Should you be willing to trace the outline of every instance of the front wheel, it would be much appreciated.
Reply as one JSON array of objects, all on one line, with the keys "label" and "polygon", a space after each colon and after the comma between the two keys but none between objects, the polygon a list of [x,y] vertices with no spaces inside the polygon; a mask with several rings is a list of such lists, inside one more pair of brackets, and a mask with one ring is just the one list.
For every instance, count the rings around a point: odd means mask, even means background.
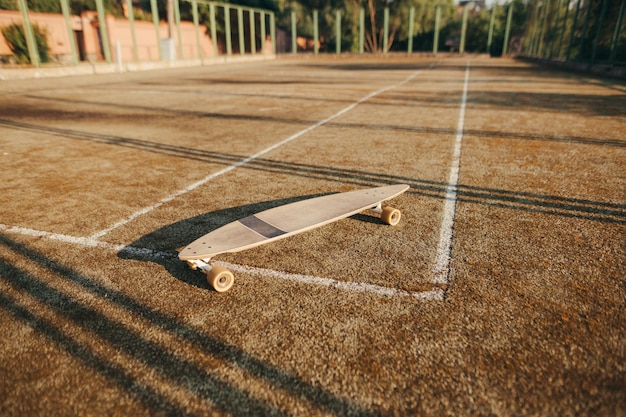
[{"label": "front wheel", "polygon": [[233,286],[234,282],[234,277],[233,273],[225,268],[218,266],[214,266],[211,270],[207,272],[207,279],[209,284],[218,292],[224,292],[229,290]]}]

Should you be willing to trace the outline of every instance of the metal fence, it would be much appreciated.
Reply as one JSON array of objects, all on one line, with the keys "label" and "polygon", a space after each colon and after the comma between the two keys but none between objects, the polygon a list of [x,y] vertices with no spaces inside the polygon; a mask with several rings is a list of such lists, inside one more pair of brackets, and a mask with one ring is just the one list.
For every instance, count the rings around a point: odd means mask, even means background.
[{"label": "metal fence", "polygon": [[[416,23],[417,15],[415,6],[402,10],[386,7],[382,10],[381,41],[376,50],[371,49],[367,52],[380,52],[384,54],[391,52],[428,52],[436,54],[446,49],[461,54],[468,52],[491,52],[498,40],[498,55],[507,54],[512,31],[511,21],[515,9],[513,3],[502,5],[494,5],[490,10],[478,8],[472,1],[462,5],[443,16],[443,5],[434,5],[426,12],[421,9],[421,15],[432,19],[417,30]],[[343,52],[365,53],[365,32],[373,30],[364,17],[369,11],[361,7],[355,14],[354,22],[350,22],[351,17],[346,18],[346,10],[338,10],[327,12],[322,25],[319,10],[299,14],[294,10],[288,12],[288,16],[281,21],[289,43],[283,47],[279,47],[278,52],[296,54],[300,52],[311,52],[315,54],[326,52],[339,54]],[[402,36],[393,40],[391,35],[392,21],[398,26],[398,19],[406,19],[401,23],[406,29]],[[487,23],[481,36],[477,36],[473,25]],[[354,24],[350,31],[343,28],[347,21]],[[496,40],[495,32],[499,32],[500,36]],[[324,34],[322,27],[327,30]]]},{"label": "metal fence", "polygon": [[[466,52],[486,52],[496,55],[511,53],[534,58],[564,62],[581,62],[588,64],[626,65],[626,35],[623,24],[626,0],[512,0],[509,4],[500,5],[496,4],[489,9],[476,7],[479,2],[462,2],[463,6],[431,6],[426,14],[423,6],[416,18],[416,7],[402,9],[386,7],[381,9],[380,44],[376,52],[386,53],[396,51],[411,53],[421,51],[436,54],[445,49],[462,54]],[[155,31],[153,47],[158,47],[158,60],[204,59],[219,55],[256,54],[268,50],[272,53],[337,53],[349,52],[362,54],[366,52],[366,32],[373,30],[364,17],[370,12],[363,8],[354,10],[352,16],[346,17],[346,9],[320,12],[319,10],[289,9],[279,12],[279,17],[272,11],[204,0],[173,0],[173,16],[168,19],[170,36],[164,37],[159,28],[162,24],[156,0],[150,0],[150,12]],[[108,40],[107,20],[102,0],[95,0],[98,30],[102,51],[102,60],[111,63],[120,53],[112,53],[116,45]],[[38,67],[40,63],[26,0],[17,0],[22,19],[31,64]],[[68,0],[59,0],[71,46],[71,62],[77,64],[80,58],[73,31]],[[184,55],[181,32],[181,17],[184,13],[188,27],[192,24],[195,30],[195,56]],[[132,0],[124,0],[130,29],[126,36],[132,39],[132,61],[143,59],[138,56]],[[398,25],[399,20],[405,29],[400,36],[390,36],[392,25]],[[213,44],[208,57],[201,47],[201,40]],[[430,20],[416,27],[421,18]],[[186,51],[193,50],[187,45]]]},{"label": "metal fence", "polygon": [[529,5],[529,13],[524,48],[524,52],[526,56],[556,61],[585,63],[590,66],[601,64],[612,66],[617,65],[626,65],[626,33],[624,29],[624,16],[626,5],[626,0],[532,0]]},{"label": "metal fence", "polygon": [[[190,5],[193,24],[195,28],[195,36],[197,57],[182,56],[181,15],[181,5],[178,0],[173,0],[173,19],[168,37],[163,37],[160,30],[161,23],[157,1],[149,0],[154,28],[154,46],[158,51],[158,60],[170,60],[195,58],[200,59],[215,57],[221,53],[230,56],[236,53],[241,55],[261,53],[266,47],[266,42],[270,42],[271,53],[275,53],[275,15],[273,11],[202,0],[180,0]],[[120,55],[119,49],[115,54],[115,43],[110,41],[105,10],[102,0],[95,0],[97,16],[97,29],[102,58],[106,63],[113,63],[115,56],[119,61]],[[22,19],[30,63],[36,67],[40,67],[41,61],[34,34],[32,21],[26,0],[17,0]],[[80,56],[73,27],[68,0],[59,0],[64,19],[70,46],[71,63],[78,64]],[[132,0],[125,0],[130,30],[126,36],[131,40],[133,61],[140,61],[136,33],[136,25]],[[213,46],[210,56],[205,56],[201,43],[205,36],[209,38]],[[200,29],[200,8],[205,13],[211,35]],[[219,36],[217,29],[221,21],[223,26],[222,36]],[[224,44],[224,48],[219,48],[218,39]]]}]

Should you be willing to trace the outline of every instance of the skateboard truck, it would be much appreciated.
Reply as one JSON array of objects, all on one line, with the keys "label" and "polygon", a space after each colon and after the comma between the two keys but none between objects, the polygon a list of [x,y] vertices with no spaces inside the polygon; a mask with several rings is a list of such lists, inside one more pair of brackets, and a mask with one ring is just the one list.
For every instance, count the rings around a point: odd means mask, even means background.
[{"label": "skateboard truck", "polygon": [[369,211],[371,211],[375,213],[380,214],[382,213],[382,203],[378,203],[377,205],[369,209]]}]

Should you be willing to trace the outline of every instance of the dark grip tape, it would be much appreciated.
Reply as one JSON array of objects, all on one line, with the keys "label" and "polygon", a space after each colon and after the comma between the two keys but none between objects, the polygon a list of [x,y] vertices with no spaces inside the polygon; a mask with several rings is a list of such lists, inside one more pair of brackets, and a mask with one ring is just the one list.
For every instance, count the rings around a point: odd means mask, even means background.
[{"label": "dark grip tape", "polygon": [[244,218],[239,220],[240,223],[257,233],[267,238],[273,238],[285,234],[286,232],[271,225],[253,215]]}]

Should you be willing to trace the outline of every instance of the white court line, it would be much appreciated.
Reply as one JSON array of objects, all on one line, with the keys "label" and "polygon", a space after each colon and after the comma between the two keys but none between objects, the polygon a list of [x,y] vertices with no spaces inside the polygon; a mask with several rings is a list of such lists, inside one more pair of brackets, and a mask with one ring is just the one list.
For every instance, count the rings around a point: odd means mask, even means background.
[{"label": "white court line", "polygon": [[89,239],[98,239],[118,228],[125,225],[141,216],[150,212],[182,195],[187,193],[203,185],[212,180],[256,159],[320,127],[350,111],[360,104],[384,92],[394,89],[403,85],[415,78],[422,70],[418,70],[407,78],[399,83],[375,91],[369,94],[331,116],[316,123],[278,142],[271,146],[262,150],[257,153],[212,174],[164,198],[152,205],[141,209],[105,229],[92,234]]},{"label": "white court line", "polygon": [[461,105],[457,128],[452,161],[446,193],[446,197],[444,209],[444,215],[440,231],[440,237],[435,264],[433,270],[433,284],[449,284],[451,251],[457,198],[457,193],[460,165],[461,149],[463,137],[466,104],[470,70],[470,62],[468,61],[466,65],[465,78]]},{"label": "white court line", "polygon": [[444,290],[436,288],[430,291],[418,292],[413,292],[382,286],[364,283],[340,281],[319,277],[299,274],[287,273],[279,271],[233,264],[222,262],[222,265],[237,272],[242,272],[254,275],[259,275],[313,285],[332,287],[352,292],[356,292],[369,293],[382,296],[403,296],[426,300],[441,301],[444,299]]},{"label": "white court line", "polygon": [[[276,278],[303,284],[331,287],[351,292],[359,292],[391,297],[396,296],[408,297],[423,300],[442,301],[444,297],[444,290],[436,288],[430,291],[418,292],[413,292],[370,284],[353,282],[344,282],[321,277],[289,273],[273,270],[223,262],[214,262],[236,272],[245,273],[257,276]],[[0,230],[10,233],[35,237],[41,237],[74,245],[99,248],[116,252],[123,252],[150,259],[155,261],[176,258],[172,252],[165,252],[142,248],[113,244],[86,237],[78,237],[1,224]]]}]

